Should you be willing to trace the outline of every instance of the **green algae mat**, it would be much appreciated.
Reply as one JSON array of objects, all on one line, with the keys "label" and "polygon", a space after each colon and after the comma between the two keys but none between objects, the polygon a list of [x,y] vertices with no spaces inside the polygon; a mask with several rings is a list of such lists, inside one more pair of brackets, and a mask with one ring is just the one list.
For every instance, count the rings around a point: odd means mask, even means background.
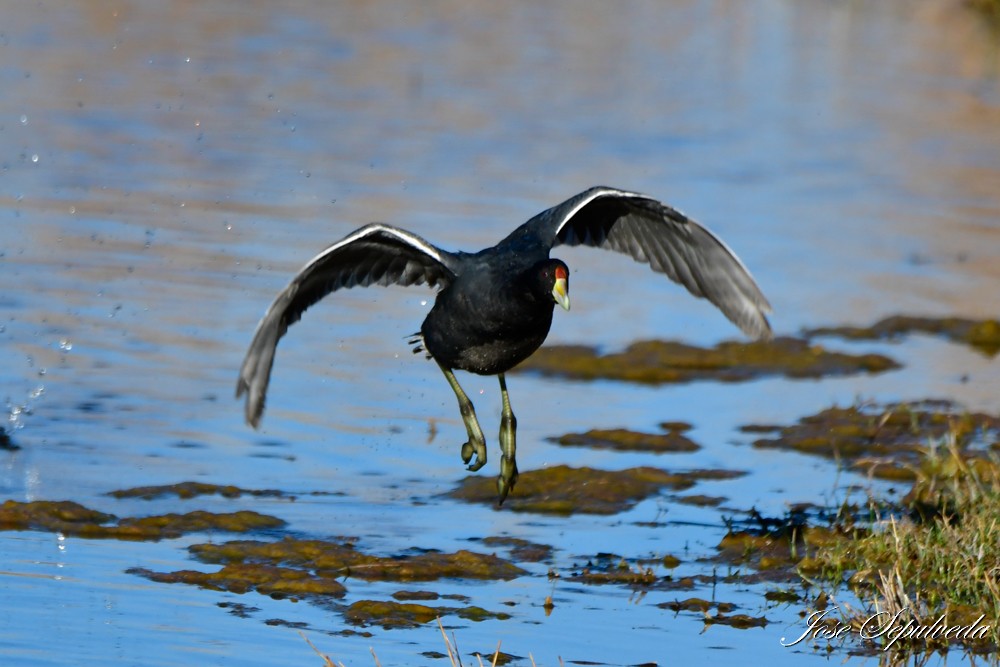
[{"label": "green algae mat", "polygon": [[958,317],[922,317],[897,315],[885,318],[872,325],[864,327],[854,326],[845,326],[814,328],[804,332],[808,336],[830,336],[856,340],[890,340],[914,333],[920,333],[939,336],[956,343],[967,345],[987,356],[994,357],[1000,350],[1000,321],[993,319],[977,320]]},{"label": "green algae mat", "polygon": [[828,350],[805,339],[781,337],[768,341],[740,342],[723,342],[710,349],[671,341],[650,340],[633,343],[620,352],[603,355],[596,347],[580,345],[564,345],[544,346],[515,370],[582,380],[608,379],[648,384],[676,383],[703,380],[737,382],[772,376],[782,376],[794,378],[814,378],[865,373],[879,373],[900,368],[899,362],[878,353],[858,355]]}]

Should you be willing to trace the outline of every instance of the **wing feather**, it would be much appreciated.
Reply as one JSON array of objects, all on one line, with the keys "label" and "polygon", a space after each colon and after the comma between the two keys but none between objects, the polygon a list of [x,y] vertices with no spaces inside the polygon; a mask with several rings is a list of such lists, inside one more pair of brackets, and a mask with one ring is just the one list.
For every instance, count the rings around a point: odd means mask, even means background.
[{"label": "wing feather", "polygon": [[446,286],[456,277],[460,262],[460,256],[440,249],[414,234],[388,225],[370,224],[357,230],[327,248],[308,262],[276,297],[259,323],[241,368],[236,390],[237,399],[247,393],[245,412],[247,421],[256,428],[262,416],[268,384],[278,341],[308,308],[327,295],[339,289],[373,285],[408,285],[422,284]]},{"label": "wing feather", "polygon": [[644,195],[598,185],[534,217],[507,238],[512,242],[525,242],[528,238],[555,248],[559,244],[592,246],[626,254],[684,286],[694,296],[708,299],[748,335],[760,338],[770,337],[771,330],[765,314],[770,311],[770,306],[748,270],[727,245],[709,230],[677,210]]}]

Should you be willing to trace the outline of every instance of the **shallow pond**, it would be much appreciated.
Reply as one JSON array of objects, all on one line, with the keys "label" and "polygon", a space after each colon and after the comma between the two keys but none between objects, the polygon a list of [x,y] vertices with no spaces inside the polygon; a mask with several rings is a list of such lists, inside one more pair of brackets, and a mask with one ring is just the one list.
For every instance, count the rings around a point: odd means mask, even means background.
[{"label": "shallow pond", "polygon": [[[414,609],[410,626],[388,628],[364,615],[366,599],[440,607],[464,657],[500,647],[520,664],[672,664],[689,662],[795,664],[827,658],[825,647],[781,647],[781,637],[801,634],[803,604],[765,600],[773,584],[721,581],[729,572],[710,563],[732,517],[753,508],[773,517],[802,502],[827,507],[892,485],[801,454],[755,447],[741,425],[790,423],[834,405],[947,397],[972,410],[1000,413],[1000,370],[994,357],[939,336],[915,334],[895,341],[816,339],[835,352],[888,355],[902,369],[807,379],[768,375],[743,381],[646,384],[525,372],[510,376],[522,472],[550,469],[728,471],[739,474],[697,477],[686,489],[665,484],[607,514],[549,513],[522,506],[469,502],[451,494],[467,476],[458,453],[465,434],[450,392],[435,365],[411,354],[405,336],[416,330],[434,294],[422,288],[341,292],[311,310],[280,345],[263,429],[251,431],[233,394],[238,366],[260,314],[297,268],[325,245],[372,219],[402,225],[447,248],[476,249],[495,242],[528,217],[596,183],[614,185],[659,197],[708,225],[739,253],[774,305],[773,326],[782,336],[821,326],[866,325],[893,314],[996,318],[1000,312],[1000,41],[958,2],[789,0],[581,3],[397,2],[43,2],[7,4],[0,35],[0,339],[9,449],[0,448],[0,501],[70,501],[119,518],[248,510],[286,522],[240,534],[196,527],[152,541],[99,538],[57,527],[0,532],[0,657],[3,664],[307,665],[321,662],[296,629],[337,662],[386,665],[447,664],[439,630]],[[522,574],[480,578],[445,575],[429,583],[339,574],[344,595],[315,598],[168,583],[149,574],[216,570],[188,546],[242,540],[325,540],[382,558],[468,551],[508,559]],[[584,344],[610,354],[649,338],[711,346],[739,335],[713,308],[625,257],[571,247],[558,252],[573,271],[573,311],[557,313],[549,344]],[[560,445],[560,436],[610,428],[659,435],[662,423],[684,422],[683,435],[698,446],[668,452]],[[499,398],[495,379],[463,376],[493,449],[482,478],[496,475]],[[117,490],[192,481],[280,494],[108,496]],[[693,597],[730,605],[709,612],[768,619],[766,627],[704,622],[702,613],[669,605]],[[589,580],[582,573],[651,570],[659,586]],[[851,656],[849,644],[834,659],[875,664],[877,657]]]}]

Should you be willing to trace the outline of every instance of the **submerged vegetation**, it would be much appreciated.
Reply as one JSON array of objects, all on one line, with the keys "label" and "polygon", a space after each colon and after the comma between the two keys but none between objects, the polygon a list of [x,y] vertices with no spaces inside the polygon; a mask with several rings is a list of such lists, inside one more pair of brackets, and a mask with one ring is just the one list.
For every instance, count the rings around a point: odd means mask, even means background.
[{"label": "submerged vegetation", "polygon": [[0,505],[0,530],[42,530],[87,538],[102,538],[123,540],[152,541],[178,537],[187,533],[211,531],[230,532],[246,532],[280,528],[286,523],[278,518],[247,510],[230,513],[214,513],[198,510],[183,514],[170,514],[120,519],[112,515],[92,510],[72,501],[44,501],[20,502],[9,500]]},{"label": "submerged vegetation", "polygon": [[596,347],[577,345],[556,345],[543,347],[516,368],[519,370],[583,380],[608,379],[648,384],[674,383],[707,380],[738,382],[768,376],[783,376],[793,378],[815,378],[865,373],[879,373],[900,368],[899,363],[885,356],[877,354],[858,355],[831,351],[800,338],[780,337],[772,340],[748,342],[723,342],[710,349],[671,341],[650,340],[633,343],[619,353],[601,354]]},{"label": "submerged vegetation", "polygon": [[[508,499],[504,507],[513,511],[560,515],[581,514],[615,514],[631,508],[644,499],[657,495],[665,489],[677,491],[688,489],[701,480],[717,480],[742,476],[744,472],[725,470],[699,470],[676,472],[645,466],[612,471],[583,467],[578,469],[564,464],[521,473],[517,485],[517,492]],[[448,494],[452,498],[475,503],[495,504],[494,480],[481,476],[469,476],[462,481],[459,486]]]},{"label": "submerged vegetation", "polygon": [[807,336],[832,336],[855,340],[873,340],[896,339],[912,333],[921,333],[940,336],[956,343],[967,345],[992,358],[1000,351],[1000,321],[992,319],[978,320],[955,317],[919,317],[898,315],[885,318],[868,327],[849,326],[829,327],[811,329],[805,332]]},{"label": "submerged vegetation", "polygon": [[584,433],[570,433],[549,440],[563,446],[577,446],[620,451],[636,451],[662,453],[669,452],[688,452],[697,451],[701,447],[682,433],[692,428],[689,424],[678,422],[667,422],[660,424],[665,433],[643,433],[621,428],[611,429],[592,429]]},{"label": "submerged vegetation", "polygon": [[832,459],[879,478],[911,481],[916,478],[929,446],[947,436],[951,438],[960,450],[983,450],[1000,441],[1000,419],[983,413],[961,413],[953,403],[945,401],[925,401],[916,403],[893,403],[887,404],[863,403],[847,407],[832,407],[801,419],[791,426],[751,425],[743,427],[743,432],[764,435],[753,442],[755,448],[788,449]]}]

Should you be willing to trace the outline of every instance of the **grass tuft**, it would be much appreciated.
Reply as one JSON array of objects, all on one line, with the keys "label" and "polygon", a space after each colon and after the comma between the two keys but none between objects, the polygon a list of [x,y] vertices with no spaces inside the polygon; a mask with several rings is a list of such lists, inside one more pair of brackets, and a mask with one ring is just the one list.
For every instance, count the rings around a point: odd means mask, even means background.
[{"label": "grass tuft", "polygon": [[816,553],[814,566],[829,580],[848,583],[866,605],[862,610],[850,610],[846,620],[860,630],[864,622],[875,614],[912,621],[915,627],[931,628],[939,619],[948,626],[974,624],[983,614],[989,630],[958,638],[930,637],[914,632],[875,638],[880,647],[918,652],[945,650],[954,643],[976,652],[995,651],[1000,644],[1000,502],[1000,465],[994,456],[960,450],[955,433],[950,433],[941,444],[929,446],[916,473],[915,485],[903,501],[908,512],[889,514],[855,539],[835,542]]}]

